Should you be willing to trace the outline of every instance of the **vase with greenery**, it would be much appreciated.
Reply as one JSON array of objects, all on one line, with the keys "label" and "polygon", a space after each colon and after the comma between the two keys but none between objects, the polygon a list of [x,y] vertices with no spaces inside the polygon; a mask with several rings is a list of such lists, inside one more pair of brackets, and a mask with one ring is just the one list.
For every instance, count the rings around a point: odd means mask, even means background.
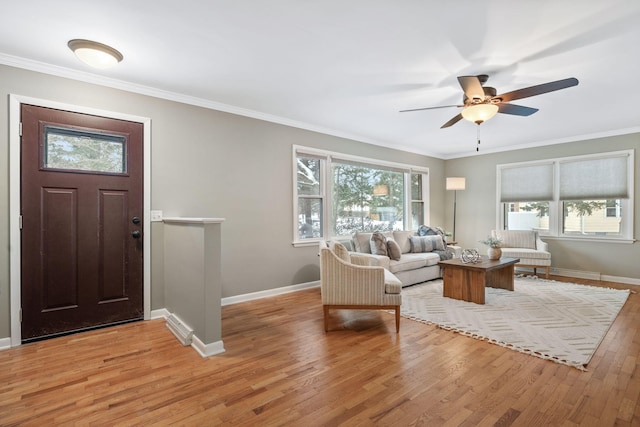
[{"label": "vase with greenery", "polygon": [[502,253],[501,249],[502,241],[499,239],[489,236],[485,239],[479,242],[489,247],[487,253],[489,259],[494,260],[500,259]]}]

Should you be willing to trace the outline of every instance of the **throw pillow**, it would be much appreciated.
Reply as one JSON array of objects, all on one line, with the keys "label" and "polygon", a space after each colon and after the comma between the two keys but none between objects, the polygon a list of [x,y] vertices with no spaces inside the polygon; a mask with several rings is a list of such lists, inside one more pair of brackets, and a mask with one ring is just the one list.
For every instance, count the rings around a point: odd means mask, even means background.
[{"label": "throw pillow", "polygon": [[348,251],[344,245],[339,242],[335,242],[333,245],[333,251],[337,257],[341,259],[346,262],[350,263],[351,262],[350,255]]},{"label": "throw pillow", "polygon": [[386,256],[388,255],[386,242],[386,238],[383,234],[378,232],[374,232],[371,237],[370,241],[371,253],[375,255],[381,255]]},{"label": "throw pillow", "polygon": [[412,253],[430,252],[435,250],[439,250],[444,251],[445,249],[444,242],[441,236],[437,235],[429,235],[425,236],[410,236],[411,250]]},{"label": "throw pillow", "polygon": [[391,239],[387,239],[387,250],[389,258],[396,261],[399,261],[401,256],[401,249],[397,242]]}]

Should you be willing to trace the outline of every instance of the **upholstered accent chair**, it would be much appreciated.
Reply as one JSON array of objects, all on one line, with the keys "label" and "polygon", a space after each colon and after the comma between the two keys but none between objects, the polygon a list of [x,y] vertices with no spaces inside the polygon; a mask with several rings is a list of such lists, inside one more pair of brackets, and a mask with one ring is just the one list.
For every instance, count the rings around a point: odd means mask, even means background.
[{"label": "upholstered accent chair", "polygon": [[324,323],[325,331],[328,331],[328,319],[330,309],[395,310],[396,332],[399,332],[402,282],[386,269],[378,266],[368,266],[369,258],[350,254],[344,246],[338,242],[332,242],[320,241],[320,272],[322,301],[324,313]]},{"label": "upholstered accent chair", "polygon": [[534,274],[536,274],[538,268],[544,268],[546,272],[545,277],[549,279],[549,271],[551,263],[551,255],[548,249],[548,244],[541,240],[537,231],[529,230],[491,230],[491,236],[502,241],[501,248],[503,257],[508,257],[519,258],[520,262],[516,264],[516,267],[533,268]]}]

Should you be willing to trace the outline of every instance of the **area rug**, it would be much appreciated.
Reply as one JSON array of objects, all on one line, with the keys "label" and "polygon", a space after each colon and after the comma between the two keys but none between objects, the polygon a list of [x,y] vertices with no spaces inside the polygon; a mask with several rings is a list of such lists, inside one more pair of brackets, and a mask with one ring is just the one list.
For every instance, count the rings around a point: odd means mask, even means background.
[{"label": "area rug", "polygon": [[572,366],[584,370],[599,345],[628,297],[630,290],[620,290],[546,280],[535,277],[515,277],[514,292],[501,289],[486,288],[485,306],[443,297],[442,279],[404,288],[401,312],[403,317],[437,326],[524,353]]}]

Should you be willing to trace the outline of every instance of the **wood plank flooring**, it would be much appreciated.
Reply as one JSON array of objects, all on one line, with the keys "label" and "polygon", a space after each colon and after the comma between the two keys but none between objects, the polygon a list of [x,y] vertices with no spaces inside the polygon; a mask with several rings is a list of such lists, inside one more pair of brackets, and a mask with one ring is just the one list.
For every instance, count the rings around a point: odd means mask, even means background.
[{"label": "wood plank flooring", "polygon": [[[403,318],[399,335],[395,333],[393,314],[379,311],[331,311],[330,333],[324,332],[319,288],[279,296],[223,307],[223,339],[226,352],[203,360],[193,349],[181,346],[160,320],[135,323],[39,342],[0,352],[0,425],[98,425],[121,426],[137,425],[346,426],[640,426],[640,296],[633,292],[585,372]],[[633,286],[555,277],[559,280],[633,289]]]}]

